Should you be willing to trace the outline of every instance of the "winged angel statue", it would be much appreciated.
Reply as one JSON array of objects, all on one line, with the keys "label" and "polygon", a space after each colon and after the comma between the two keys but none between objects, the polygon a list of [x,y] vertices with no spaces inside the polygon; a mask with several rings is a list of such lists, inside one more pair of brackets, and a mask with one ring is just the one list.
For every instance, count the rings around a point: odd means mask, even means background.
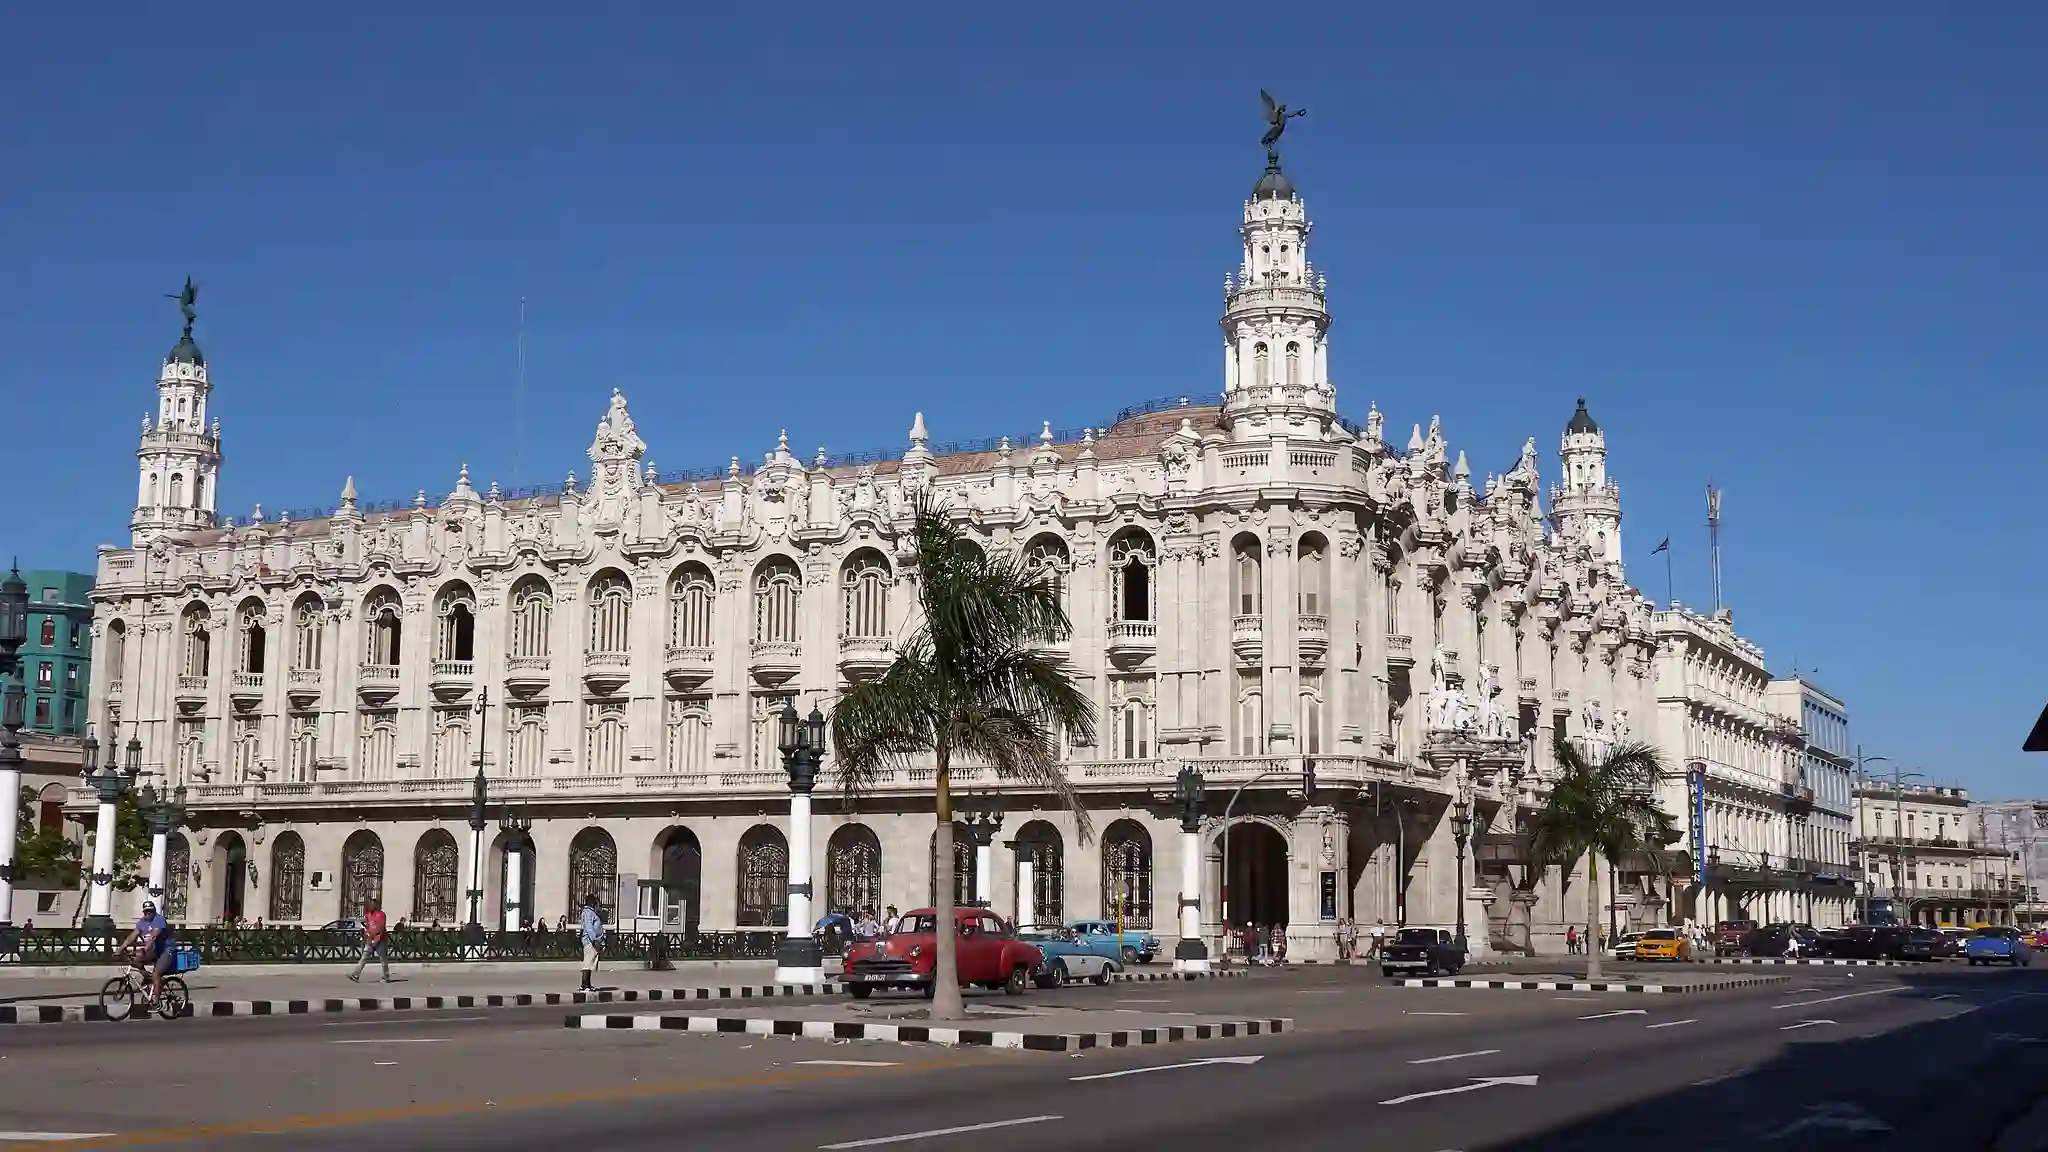
[{"label": "winged angel statue", "polygon": [[1284,104],[1276,102],[1269,92],[1262,88],[1260,92],[1268,128],[1262,139],[1262,144],[1268,152],[1268,167],[1277,170],[1280,164],[1277,143],[1283,134],[1288,120],[1307,115],[1307,108],[1291,110]]}]

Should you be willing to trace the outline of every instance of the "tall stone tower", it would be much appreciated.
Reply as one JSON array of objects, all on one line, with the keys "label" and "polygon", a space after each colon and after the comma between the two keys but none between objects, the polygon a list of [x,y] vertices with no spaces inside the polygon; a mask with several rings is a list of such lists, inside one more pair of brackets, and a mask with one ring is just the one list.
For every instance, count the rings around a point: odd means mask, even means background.
[{"label": "tall stone tower", "polygon": [[1306,257],[1306,241],[1311,228],[1301,197],[1270,152],[1268,166],[1245,203],[1242,228],[1243,260],[1237,274],[1225,277],[1226,308],[1221,321],[1225,344],[1224,418],[1234,441],[1278,438],[1327,440],[1336,415],[1335,393],[1328,374],[1327,334],[1330,322],[1323,278]]},{"label": "tall stone tower", "polygon": [[139,547],[161,535],[210,528],[217,524],[217,485],[222,456],[218,419],[208,426],[209,377],[203,354],[193,338],[197,290],[189,278],[179,298],[184,319],[182,336],[165,358],[157,385],[159,400],[154,419],[144,416],[138,453],[140,485],[131,524],[133,545]]},{"label": "tall stone tower", "polygon": [[1563,479],[1551,492],[1553,526],[1561,535],[1582,540],[1596,557],[1617,565],[1622,562],[1619,488],[1607,479],[1605,469],[1606,451],[1603,431],[1589,414],[1585,399],[1581,397],[1562,437],[1561,454]]}]

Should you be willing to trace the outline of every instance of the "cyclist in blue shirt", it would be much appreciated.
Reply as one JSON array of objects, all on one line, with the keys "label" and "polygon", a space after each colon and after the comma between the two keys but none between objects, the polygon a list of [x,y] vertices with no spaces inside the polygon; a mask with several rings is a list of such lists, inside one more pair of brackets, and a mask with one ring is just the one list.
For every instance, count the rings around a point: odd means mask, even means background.
[{"label": "cyclist in blue shirt", "polygon": [[160,998],[165,975],[173,960],[172,933],[167,921],[158,911],[153,900],[145,900],[135,926],[122,945],[124,950],[133,950],[135,965],[151,973],[150,986],[152,1002]]}]

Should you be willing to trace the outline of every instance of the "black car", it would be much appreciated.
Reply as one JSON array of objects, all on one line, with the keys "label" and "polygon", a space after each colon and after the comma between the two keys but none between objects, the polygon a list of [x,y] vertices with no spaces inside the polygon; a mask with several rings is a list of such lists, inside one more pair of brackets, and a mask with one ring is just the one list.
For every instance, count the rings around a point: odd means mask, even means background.
[{"label": "black car", "polygon": [[1904,960],[1933,961],[1941,956],[1948,943],[1939,931],[1931,928],[1915,927],[1906,930],[1901,939],[1895,958]]},{"label": "black car", "polygon": [[1466,960],[1466,950],[1458,946],[1452,932],[1445,929],[1406,927],[1398,930],[1382,952],[1382,973],[1389,977],[1401,974],[1428,976],[1441,972],[1447,975],[1457,975]]},{"label": "black car", "polygon": [[1759,957],[1783,957],[1793,952],[1792,941],[1798,941],[1797,955],[1813,956],[1819,953],[1819,934],[1808,926],[1779,923],[1760,927],[1752,930],[1744,936],[1742,948],[1747,955]]},{"label": "black car", "polygon": [[1924,941],[1916,949],[1910,938],[1910,930],[1894,925],[1855,925],[1843,930],[1839,936],[1831,938],[1825,943],[1826,952],[1830,957],[1871,960],[1931,959],[1933,955]]}]

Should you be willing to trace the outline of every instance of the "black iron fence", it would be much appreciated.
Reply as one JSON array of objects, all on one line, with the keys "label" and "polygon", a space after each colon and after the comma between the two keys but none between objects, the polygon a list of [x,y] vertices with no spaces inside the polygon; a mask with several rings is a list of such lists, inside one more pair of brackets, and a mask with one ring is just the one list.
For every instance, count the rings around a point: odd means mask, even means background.
[{"label": "black iron fence", "polygon": [[[361,954],[362,938],[360,931],[328,928],[211,926],[176,930],[175,941],[198,950],[204,964],[353,962]],[[390,956],[396,962],[489,960],[494,961],[575,961],[582,956],[580,932],[544,930],[485,931],[480,953],[460,928],[436,929],[397,928],[391,932]],[[615,962],[731,960],[774,960],[784,933],[771,928],[735,931],[680,933],[639,933],[608,931],[600,948],[604,959]],[[79,928],[20,930],[15,949],[0,948],[0,963],[22,965],[114,964],[116,939],[90,936]],[[827,956],[843,953],[836,933],[818,937]]]}]

